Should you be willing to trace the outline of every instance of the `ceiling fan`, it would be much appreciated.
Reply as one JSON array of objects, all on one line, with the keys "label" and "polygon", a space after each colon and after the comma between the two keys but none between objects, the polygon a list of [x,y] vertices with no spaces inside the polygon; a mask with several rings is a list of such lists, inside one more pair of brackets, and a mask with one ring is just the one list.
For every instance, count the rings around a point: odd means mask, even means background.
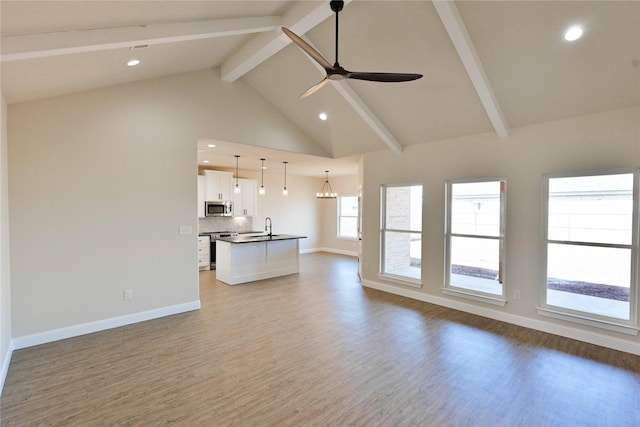
[{"label": "ceiling fan", "polygon": [[362,72],[353,72],[345,69],[338,63],[338,16],[344,5],[344,1],[340,0],[331,0],[330,6],[335,15],[336,28],[335,35],[335,64],[331,65],[323,56],[301,38],[287,28],[282,27],[282,31],[297,45],[312,58],[322,66],[326,72],[326,77],[320,82],[310,88],[299,97],[302,99],[316,92],[331,81],[335,81],[347,79],[353,79],[380,82],[403,82],[416,80],[422,77],[423,74],[398,73]]}]

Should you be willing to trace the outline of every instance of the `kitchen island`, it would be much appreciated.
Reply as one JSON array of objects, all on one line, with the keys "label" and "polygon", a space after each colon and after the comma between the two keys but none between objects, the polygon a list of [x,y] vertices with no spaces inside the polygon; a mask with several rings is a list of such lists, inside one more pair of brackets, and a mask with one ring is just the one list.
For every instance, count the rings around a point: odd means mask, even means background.
[{"label": "kitchen island", "polygon": [[299,240],[307,237],[294,235],[281,234],[277,235],[242,236],[221,238],[216,241],[216,279],[229,285],[233,285],[298,273],[299,269]]}]

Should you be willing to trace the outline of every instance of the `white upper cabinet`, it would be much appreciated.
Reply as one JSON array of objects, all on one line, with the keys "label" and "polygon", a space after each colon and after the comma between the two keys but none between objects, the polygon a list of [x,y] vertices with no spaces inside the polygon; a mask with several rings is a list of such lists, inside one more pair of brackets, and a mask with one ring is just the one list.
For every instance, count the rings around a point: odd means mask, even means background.
[{"label": "white upper cabinet", "polygon": [[205,170],[205,201],[227,200],[228,201],[233,200],[233,174],[229,172]]},{"label": "white upper cabinet", "polygon": [[201,175],[197,175],[197,208],[198,218],[205,218],[205,176]]},{"label": "white upper cabinet", "polygon": [[251,179],[238,179],[238,185],[240,189],[240,194],[234,193],[234,203],[233,208],[234,216],[255,216],[257,213],[257,180]]}]

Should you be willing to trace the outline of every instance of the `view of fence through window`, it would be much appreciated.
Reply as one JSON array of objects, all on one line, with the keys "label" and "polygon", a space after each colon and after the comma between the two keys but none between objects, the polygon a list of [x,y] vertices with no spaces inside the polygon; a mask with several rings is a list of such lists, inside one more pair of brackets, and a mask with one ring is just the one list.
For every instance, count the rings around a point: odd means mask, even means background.
[{"label": "view of fence through window", "polygon": [[504,186],[504,182],[498,181],[484,181],[482,182],[463,182],[450,184],[450,222],[448,240],[450,273],[448,286],[462,288],[473,291],[497,295],[503,295],[501,261],[502,255],[501,247],[502,243],[501,221]]},{"label": "view of fence through window", "polygon": [[383,187],[384,206],[383,204],[382,245],[383,258],[382,273],[417,280],[421,280],[422,218],[422,186],[418,185],[411,186],[395,186]]},{"label": "view of fence through window", "polygon": [[630,319],[630,298],[632,251],[633,189],[634,174],[630,173],[620,174],[549,178],[548,189],[546,304],[567,309],[626,320]]}]

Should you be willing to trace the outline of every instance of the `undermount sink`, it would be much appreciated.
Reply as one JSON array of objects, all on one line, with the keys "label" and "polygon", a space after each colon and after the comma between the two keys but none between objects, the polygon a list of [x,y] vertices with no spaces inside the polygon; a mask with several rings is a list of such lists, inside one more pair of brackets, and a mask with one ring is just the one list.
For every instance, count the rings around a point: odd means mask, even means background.
[{"label": "undermount sink", "polygon": [[245,239],[249,239],[247,240],[254,239],[267,239],[271,237],[275,237],[279,236],[278,234],[274,234],[270,236],[268,234],[264,234],[262,235],[257,235],[242,237]]}]

